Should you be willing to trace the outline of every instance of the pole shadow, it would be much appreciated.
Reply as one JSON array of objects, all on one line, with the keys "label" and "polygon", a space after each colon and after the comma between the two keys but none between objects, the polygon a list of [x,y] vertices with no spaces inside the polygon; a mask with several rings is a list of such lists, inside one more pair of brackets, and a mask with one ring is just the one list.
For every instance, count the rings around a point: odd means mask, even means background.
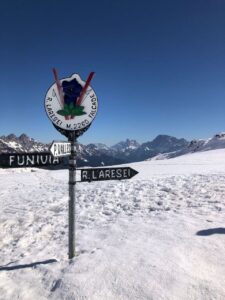
[{"label": "pole shadow", "polygon": [[225,228],[220,227],[218,228],[214,228],[203,230],[197,232],[196,235],[201,236],[207,236],[215,234],[225,234]]},{"label": "pole shadow", "polygon": [[4,266],[0,266],[0,271],[10,271],[20,269],[30,268],[34,268],[39,265],[46,264],[50,264],[58,261],[55,259],[48,259],[50,260],[41,261],[28,264],[24,264],[11,266],[8,266],[10,263]]}]

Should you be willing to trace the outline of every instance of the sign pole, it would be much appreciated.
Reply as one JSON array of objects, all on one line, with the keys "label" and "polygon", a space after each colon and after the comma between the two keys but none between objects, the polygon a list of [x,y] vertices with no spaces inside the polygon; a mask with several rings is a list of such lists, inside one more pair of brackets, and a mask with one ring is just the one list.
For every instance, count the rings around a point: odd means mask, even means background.
[{"label": "sign pole", "polygon": [[75,147],[76,145],[76,139],[88,129],[96,116],[98,107],[98,102],[96,94],[90,85],[90,83],[94,75],[94,71],[90,73],[85,83],[78,74],[73,74],[69,77],[64,78],[60,80],[57,73],[56,69],[53,70],[55,81],[48,90],[44,102],[47,115],[56,129],[62,134],[68,138],[69,145],[71,145],[71,151],[62,143],[53,143],[50,148],[51,153],[56,158],[69,155],[69,190],[68,213],[68,256],[70,260],[76,255],[75,248],[75,196],[76,174],[76,163],[77,155]]},{"label": "sign pole", "polygon": [[69,227],[68,244],[69,250],[68,255],[69,259],[72,259],[75,255],[75,195],[76,175],[76,151],[75,147],[76,145],[76,141],[75,132],[71,132],[70,136],[69,136],[68,140],[71,144],[71,153],[69,157],[69,211],[68,209],[69,215]]}]

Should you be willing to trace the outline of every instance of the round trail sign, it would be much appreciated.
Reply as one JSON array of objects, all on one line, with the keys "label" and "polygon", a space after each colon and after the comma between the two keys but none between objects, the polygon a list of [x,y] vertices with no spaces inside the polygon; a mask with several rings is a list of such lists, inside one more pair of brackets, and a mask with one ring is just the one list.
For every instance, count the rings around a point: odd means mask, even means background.
[{"label": "round trail sign", "polygon": [[45,109],[47,114],[54,126],[67,131],[79,131],[86,128],[90,126],[95,117],[97,112],[98,104],[97,97],[94,91],[89,84],[90,81],[94,74],[92,72],[86,82],[82,81],[78,74],[74,74],[70,77],[59,80],[57,79],[55,83],[50,87],[46,95],[45,100]]}]

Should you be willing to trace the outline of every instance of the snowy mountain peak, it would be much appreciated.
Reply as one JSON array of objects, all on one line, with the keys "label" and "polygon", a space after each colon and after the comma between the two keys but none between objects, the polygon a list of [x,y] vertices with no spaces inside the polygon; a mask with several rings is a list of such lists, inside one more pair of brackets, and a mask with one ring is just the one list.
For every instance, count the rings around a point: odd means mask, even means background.
[{"label": "snowy mountain peak", "polygon": [[187,147],[189,149],[193,151],[194,150],[195,150],[199,149],[203,144],[204,146],[205,140],[197,140],[195,139],[191,141],[190,142]]},{"label": "snowy mountain peak", "polygon": [[33,140],[33,139],[29,137],[25,134],[24,133],[22,134],[17,138],[21,141],[29,141]]},{"label": "snowy mountain peak", "polygon": [[112,145],[112,149],[113,149],[117,151],[121,151],[125,152],[124,151],[129,149],[132,150],[137,149],[140,145],[136,140],[128,139],[124,140],[126,141],[122,141],[118,143],[113,146]]},{"label": "snowy mountain peak", "polygon": [[225,132],[220,132],[222,133],[215,134],[213,138],[220,139],[225,139]]},{"label": "snowy mountain peak", "polygon": [[151,142],[153,146],[154,144],[161,145],[165,145],[177,143],[181,143],[183,146],[183,143],[187,143],[188,142],[184,139],[183,138],[179,139],[175,137],[167,135],[159,135]]},{"label": "snowy mountain peak", "polygon": [[188,146],[188,148],[192,150],[193,151],[202,151],[218,149],[225,148],[225,132],[220,132],[222,133],[215,134],[213,137],[206,140],[192,140]]},{"label": "snowy mountain peak", "polygon": [[225,132],[220,132],[222,133],[215,134],[213,137],[206,140],[200,139],[199,140],[195,139],[194,139],[184,147],[178,150],[168,152],[163,154],[164,155],[158,154],[157,154],[153,157],[154,158],[150,157],[150,160],[158,160],[163,159],[172,158],[195,152],[206,151],[212,150],[221,149],[225,148]]},{"label": "snowy mountain peak", "polygon": [[102,143],[91,143],[93,144],[88,144],[87,147],[97,150],[109,150],[109,147],[106,145]]},{"label": "snowy mountain peak", "polygon": [[18,138],[15,134],[11,134],[7,136],[1,136],[0,139],[0,153],[6,153],[12,152],[10,153],[19,152],[38,152],[45,151],[47,150],[49,145],[38,142],[33,139],[29,137],[25,134],[23,133]]},{"label": "snowy mountain peak", "polygon": [[14,134],[9,134],[8,136],[4,136],[0,137],[0,139],[4,140],[5,141],[16,140],[17,138],[18,137]]},{"label": "snowy mountain peak", "polygon": [[163,153],[175,151],[182,149],[188,145],[188,142],[184,139],[183,138],[179,139],[168,135],[158,135],[153,141],[142,144],[142,147],[144,147],[146,152],[146,149],[157,152],[156,154],[161,153]]}]

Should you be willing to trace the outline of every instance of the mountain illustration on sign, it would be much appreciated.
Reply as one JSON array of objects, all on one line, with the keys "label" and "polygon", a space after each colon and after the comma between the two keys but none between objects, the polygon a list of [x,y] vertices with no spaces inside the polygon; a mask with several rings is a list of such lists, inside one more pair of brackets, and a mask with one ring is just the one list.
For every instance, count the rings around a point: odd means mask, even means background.
[{"label": "mountain illustration on sign", "polygon": [[80,96],[83,87],[78,83],[76,79],[72,79],[74,80],[68,81],[66,80],[62,81],[62,88],[64,95],[64,105],[63,109],[57,111],[58,114],[66,117],[71,116],[72,119],[75,116],[80,116],[85,114],[87,113],[82,110],[84,110],[84,106],[77,105],[77,101]]}]

